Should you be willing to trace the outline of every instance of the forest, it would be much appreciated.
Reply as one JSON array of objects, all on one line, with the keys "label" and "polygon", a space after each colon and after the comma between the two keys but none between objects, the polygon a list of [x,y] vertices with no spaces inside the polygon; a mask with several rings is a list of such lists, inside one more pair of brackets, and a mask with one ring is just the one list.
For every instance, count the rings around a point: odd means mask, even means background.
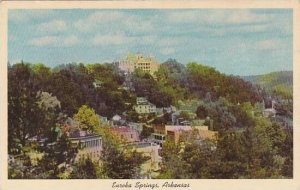
[{"label": "forest", "polygon": [[[28,63],[8,64],[8,154],[21,162],[11,162],[8,167],[10,179],[49,179],[108,178],[119,179],[140,178],[139,173],[140,167],[148,158],[140,153],[123,147],[122,142],[111,133],[108,125],[100,121],[98,115],[111,119],[116,114],[124,116],[126,120],[139,123],[145,121],[132,109],[137,97],[146,97],[150,102],[158,107],[179,106],[179,102],[197,100],[196,119],[205,120],[209,119],[213,121],[213,130],[219,133],[217,142],[206,141],[200,145],[193,137],[181,137],[186,143],[184,147],[167,140],[162,146],[162,159],[161,168],[157,177],[161,179],[190,179],[293,178],[293,124],[287,124],[286,120],[293,121],[293,97],[289,90],[272,90],[252,80],[246,80],[242,77],[224,74],[211,67],[194,62],[186,64],[182,64],[173,59],[169,59],[162,64],[154,75],[137,70],[127,76],[113,63],[93,64],[73,63],[61,65],[52,68],[40,63]],[[79,148],[72,146],[69,139],[63,135],[58,137],[56,129],[62,126],[65,120],[70,117],[79,122],[80,128],[101,135],[103,140],[103,148],[100,165],[87,158],[79,163],[73,160]],[[273,100],[276,100],[276,110],[280,117],[271,118],[263,116],[263,109],[271,106]],[[171,123],[170,115],[165,113],[164,117],[155,118],[149,125],[162,125]],[[46,145],[42,147],[32,142],[32,138],[42,139],[47,137]],[[148,137],[151,132],[148,127],[144,127],[142,133],[144,138]],[[189,115],[182,112],[181,116],[189,120]],[[31,152],[35,152],[36,158],[31,157]],[[47,146],[54,142],[58,142],[51,146]],[[73,167],[70,172],[68,166]],[[95,82],[99,85],[95,88]]]}]

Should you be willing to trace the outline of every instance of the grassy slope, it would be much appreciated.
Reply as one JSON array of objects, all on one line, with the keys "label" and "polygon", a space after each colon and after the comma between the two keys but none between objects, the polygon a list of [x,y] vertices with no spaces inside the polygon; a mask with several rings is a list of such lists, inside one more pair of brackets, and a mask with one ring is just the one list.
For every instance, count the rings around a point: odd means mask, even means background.
[{"label": "grassy slope", "polygon": [[278,72],[273,72],[268,74],[262,75],[246,76],[242,78],[253,83],[259,85],[267,90],[268,92],[275,93],[284,97],[291,98],[293,94],[293,72],[291,71],[282,71]]}]

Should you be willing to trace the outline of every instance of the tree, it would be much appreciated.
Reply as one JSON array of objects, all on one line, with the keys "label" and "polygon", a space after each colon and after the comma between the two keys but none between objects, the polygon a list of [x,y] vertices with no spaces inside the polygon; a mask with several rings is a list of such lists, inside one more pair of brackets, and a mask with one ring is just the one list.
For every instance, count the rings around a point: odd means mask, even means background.
[{"label": "tree", "polygon": [[130,109],[127,113],[127,120],[129,121],[138,122],[139,120],[139,115],[133,108],[131,111]]},{"label": "tree", "polygon": [[85,95],[88,94],[88,85],[92,85],[92,82],[87,83],[80,79],[80,77],[78,74],[71,70],[63,69],[65,70],[59,70],[58,72],[54,72],[50,77],[47,83],[44,87],[44,91],[46,91],[57,97],[61,102],[61,107],[63,112],[68,115],[72,115],[78,110],[81,105],[85,104],[88,99]]},{"label": "tree", "polygon": [[57,141],[52,142],[46,142],[46,145],[35,150],[33,147],[27,147],[32,150],[33,150],[34,154],[42,154],[42,158],[38,159],[35,164],[32,159],[26,154],[19,155],[18,159],[14,162],[9,164],[9,178],[16,179],[49,179],[68,178],[70,167],[70,165],[74,163],[74,160],[78,150],[78,147],[74,147],[65,135],[60,136]]},{"label": "tree", "polygon": [[186,165],[183,161],[180,156],[180,153],[181,147],[173,141],[171,141],[168,137],[164,143],[163,142],[162,149],[162,159],[161,172],[158,178],[165,179],[176,179],[189,178],[189,176],[186,170],[187,166]]},{"label": "tree", "polygon": [[36,113],[36,114],[39,119],[41,124],[37,127],[38,136],[42,137],[43,136],[47,136],[52,128],[53,128],[58,120],[58,119],[60,112],[61,104],[60,106],[60,101],[54,96],[47,92],[44,92],[38,91],[37,95],[37,99],[38,99],[36,103],[41,112]]},{"label": "tree", "polygon": [[69,166],[73,164],[74,164],[75,158],[78,151],[78,147],[73,145],[72,144],[71,142],[65,134],[64,134],[60,137],[59,137],[57,141],[53,142],[47,142],[50,143],[43,147],[41,151],[45,153],[43,157],[35,168],[33,178],[48,178],[46,179],[68,178],[70,172],[69,171]]},{"label": "tree", "polygon": [[143,128],[142,131],[140,135],[141,139],[143,139],[148,138],[153,132],[154,134],[154,129],[152,127],[148,127],[144,125],[143,124]]},{"label": "tree", "polygon": [[218,163],[219,167],[214,169],[214,175],[216,175],[220,178],[239,178],[245,176],[247,159],[246,154],[248,150],[246,148],[245,143],[246,145],[246,140],[243,133],[239,132],[230,131],[226,131],[224,132],[219,132],[218,137],[217,147],[215,156],[216,160],[216,163]]},{"label": "tree", "polygon": [[257,88],[249,82],[247,82],[237,77],[233,76],[227,76],[221,73],[214,68],[193,62],[187,64],[187,77],[186,81],[187,87],[191,93],[196,94],[199,98],[204,98],[207,92],[211,93],[213,99],[215,100],[220,97],[226,97],[230,102],[235,103],[241,102],[239,103],[250,101],[252,104],[260,100],[260,97]]},{"label": "tree", "polygon": [[44,88],[49,79],[49,78],[52,74],[51,68],[47,67],[43,64],[39,63],[41,64],[33,64],[29,65],[32,71],[36,76],[38,80],[38,85],[40,89]]},{"label": "tree", "polygon": [[8,137],[9,153],[21,153],[21,147],[25,145],[27,139],[32,137],[36,135],[41,124],[39,119],[37,113],[43,113],[36,103],[37,101],[36,93],[37,91],[37,81],[35,75],[31,70],[28,64],[27,65],[22,63],[13,65],[8,74]]},{"label": "tree", "polygon": [[111,146],[112,147],[106,147],[105,149],[104,147],[103,156],[103,167],[104,175],[108,177],[108,178],[117,179],[125,179],[140,178],[139,175],[141,164],[142,164],[149,159],[145,157],[140,153],[135,151],[129,150],[119,150],[115,147]]},{"label": "tree", "polygon": [[79,121],[79,127],[84,130],[90,131],[90,132],[94,131],[95,128],[100,126],[100,119],[97,115],[94,110],[86,105],[84,105],[79,108],[78,113],[77,112],[74,116],[74,118],[78,123]]},{"label": "tree", "polygon": [[73,165],[73,169],[70,175],[70,178],[73,179],[93,179],[102,178],[100,173],[101,169],[98,163],[93,162],[90,158],[86,158],[88,159],[81,160]]},{"label": "tree", "polygon": [[101,175],[103,178],[120,179],[140,178],[139,174],[141,165],[150,158],[144,156],[140,153],[125,146],[121,146],[121,141],[119,138],[112,134],[108,127],[102,127],[96,129],[96,133],[102,136],[103,142],[103,149],[101,158],[102,166]]},{"label": "tree", "polygon": [[190,120],[191,118],[191,116],[189,112],[187,111],[181,111],[179,117],[179,118],[183,118],[185,120]]},{"label": "tree", "polygon": [[198,106],[198,107],[196,111],[197,117],[198,117],[202,119],[206,118],[208,115],[206,108],[202,105]]}]

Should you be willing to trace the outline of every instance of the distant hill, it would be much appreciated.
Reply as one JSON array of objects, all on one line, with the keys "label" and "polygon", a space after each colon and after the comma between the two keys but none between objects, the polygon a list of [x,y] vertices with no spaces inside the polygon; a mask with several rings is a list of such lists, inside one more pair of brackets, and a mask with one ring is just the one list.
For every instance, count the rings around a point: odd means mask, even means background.
[{"label": "distant hill", "polygon": [[293,72],[291,71],[281,71],[279,72],[274,72],[267,74],[261,75],[243,76],[242,78],[247,81],[251,82],[264,88],[267,92],[274,93],[283,97],[288,98],[292,98],[293,92]]}]

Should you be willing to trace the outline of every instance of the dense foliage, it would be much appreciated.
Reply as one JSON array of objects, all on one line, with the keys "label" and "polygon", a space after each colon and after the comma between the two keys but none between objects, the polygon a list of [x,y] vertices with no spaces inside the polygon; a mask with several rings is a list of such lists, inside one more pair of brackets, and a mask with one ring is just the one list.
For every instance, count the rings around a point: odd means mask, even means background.
[{"label": "dense foliage", "polygon": [[[140,166],[148,159],[138,152],[127,149],[121,146],[121,142],[111,134],[108,126],[100,121],[99,115],[110,118],[116,114],[123,115],[128,121],[137,122],[145,122],[156,125],[170,124],[172,115],[165,113],[156,118],[152,115],[141,117],[132,109],[137,97],[145,97],[152,103],[159,107],[179,106],[179,102],[194,100],[198,102],[191,115],[188,110],[180,113],[179,117],[190,121],[196,119],[203,120],[208,125],[213,124],[212,130],[219,132],[217,142],[210,142],[200,143],[193,139],[189,139],[185,146],[167,141],[163,144],[161,178],[289,178],[293,176],[293,128],[283,124],[287,120],[293,120],[292,95],[279,90],[271,92],[235,76],[228,76],[210,67],[196,63],[182,64],[173,59],[170,59],[160,65],[159,70],[153,75],[137,70],[133,74],[126,75],[117,69],[115,64],[73,64],[62,65],[55,68],[49,68],[42,64],[30,64],[20,63],[8,67],[8,146],[9,154],[19,157],[23,160],[24,165],[13,164],[9,165],[9,178],[138,178]],[[67,139],[56,130],[68,117],[72,117],[78,124],[80,129],[102,135],[104,148],[101,160],[101,167],[89,159],[74,163],[77,147],[73,147]],[[268,106],[273,98],[277,101],[277,109],[281,119],[266,118],[262,116],[263,102]],[[40,150],[30,142],[34,139],[47,139],[48,149]],[[145,125],[142,131],[141,138],[148,138],[154,129]],[[35,151],[42,153],[42,158],[33,163],[30,154]],[[74,164],[73,170],[69,171],[66,166]]]}]

